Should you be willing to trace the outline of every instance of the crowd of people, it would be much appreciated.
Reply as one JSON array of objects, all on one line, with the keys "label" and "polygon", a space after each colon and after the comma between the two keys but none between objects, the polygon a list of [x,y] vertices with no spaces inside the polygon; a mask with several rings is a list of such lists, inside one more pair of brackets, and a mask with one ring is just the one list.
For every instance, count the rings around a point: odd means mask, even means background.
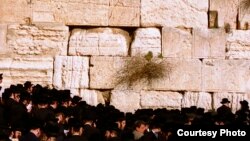
[{"label": "crowd of people", "polygon": [[[204,108],[193,106],[186,108],[170,110],[165,108],[153,109],[139,109],[132,113],[129,112],[125,113],[117,109],[108,103],[95,106],[89,105],[78,96],[71,97],[71,93],[70,90],[65,90],[49,89],[38,84],[34,85],[31,81],[27,81],[23,84],[12,85],[8,88],[5,88],[1,96],[0,107],[0,141],[86,141],[169,141],[174,140],[174,133],[177,128],[184,125],[199,126],[203,126],[203,127],[223,125],[242,126],[249,125],[250,121],[250,114],[248,103],[246,100],[240,101],[241,107],[237,112],[233,113],[229,106],[230,102],[227,98],[223,98],[221,102],[222,106],[214,111],[205,112]],[[0,73],[0,85],[2,82],[3,77]]]}]

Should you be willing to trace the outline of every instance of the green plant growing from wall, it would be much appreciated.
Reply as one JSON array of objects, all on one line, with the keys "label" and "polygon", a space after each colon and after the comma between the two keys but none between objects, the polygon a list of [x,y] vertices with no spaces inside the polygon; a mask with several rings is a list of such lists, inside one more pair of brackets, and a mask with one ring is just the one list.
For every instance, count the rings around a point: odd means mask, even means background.
[{"label": "green plant growing from wall", "polygon": [[144,84],[151,85],[153,81],[159,80],[165,77],[169,77],[173,69],[173,67],[170,63],[163,59],[162,54],[158,55],[158,57],[154,57],[152,52],[148,52],[145,56],[136,56],[132,57],[125,61],[125,65],[117,72],[116,77],[116,85],[122,84],[126,84],[130,87],[137,83],[141,83],[142,82]]}]

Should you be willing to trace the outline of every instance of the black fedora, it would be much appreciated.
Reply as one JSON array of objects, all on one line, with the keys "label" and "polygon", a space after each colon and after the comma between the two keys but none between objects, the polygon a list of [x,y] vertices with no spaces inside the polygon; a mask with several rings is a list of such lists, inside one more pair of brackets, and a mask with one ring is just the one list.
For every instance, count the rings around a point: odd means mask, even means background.
[{"label": "black fedora", "polygon": [[221,104],[228,103],[229,103],[231,102],[227,99],[229,98],[223,98],[221,102]]}]

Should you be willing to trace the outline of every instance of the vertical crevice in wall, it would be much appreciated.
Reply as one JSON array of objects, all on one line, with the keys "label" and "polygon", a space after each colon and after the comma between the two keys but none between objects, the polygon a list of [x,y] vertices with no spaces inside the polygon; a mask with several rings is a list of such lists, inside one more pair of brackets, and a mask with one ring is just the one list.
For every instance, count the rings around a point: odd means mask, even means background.
[{"label": "vertical crevice in wall", "polygon": [[141,11],[143,10],[141,10],[142,6],[142,0],[140,0],[140,5],[139,9],[140,9],[139,22],[139,27],[142,27],[141,21],[142,21]]},{"label": "vertical crevice in wall", "polygon": [[209,93],[211,96],[211,106],[213,113],[215,110],[215,106],[214,97],[214,93],[213,92],[209,92]]},{"label": "vertical crevice in wall", "polygon": [[160,32],[161,36],[159,37],[161,37],[160,42],[161,40],[161,54],[158,56],[161,57],[163,56],[163,27],[159,27]]},{"label": "vertical crevice in wall", "polygon": [[93,56],[88,56],[89,61],[88,74],[89,79],[88,84],[88,88],[90,89],[91,75],[90,70],[92,69],[89,69],[95,65],[91,64],[91,57]]},{"label": "vertical crevice in wall", "polygon": [[183,100],[184,102],[185,91],[176,91],[182,95],[181,103],[180,107],[183,108],[185,106],[183,106],[184,104]]},{"label": "vertical crevice in wall", "polygon": [[69,30],[69,32],[67,44],[67,54],[66,52],[67,56],[70,56],[69,52],[70,42],[70,38],[72,34],[73,28],[72,28],[68,26]]}]

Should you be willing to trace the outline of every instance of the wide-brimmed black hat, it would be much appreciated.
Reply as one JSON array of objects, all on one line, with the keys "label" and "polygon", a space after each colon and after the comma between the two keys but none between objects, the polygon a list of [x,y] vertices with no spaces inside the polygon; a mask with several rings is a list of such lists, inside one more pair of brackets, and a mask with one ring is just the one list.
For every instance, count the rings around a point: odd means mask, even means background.
[{"label": "wide-brimmed black hat", "polygon": [[229,98],[223,98],[221,102],[221,104],[228,103],[229,103],[231,102],[227,99]]}]

